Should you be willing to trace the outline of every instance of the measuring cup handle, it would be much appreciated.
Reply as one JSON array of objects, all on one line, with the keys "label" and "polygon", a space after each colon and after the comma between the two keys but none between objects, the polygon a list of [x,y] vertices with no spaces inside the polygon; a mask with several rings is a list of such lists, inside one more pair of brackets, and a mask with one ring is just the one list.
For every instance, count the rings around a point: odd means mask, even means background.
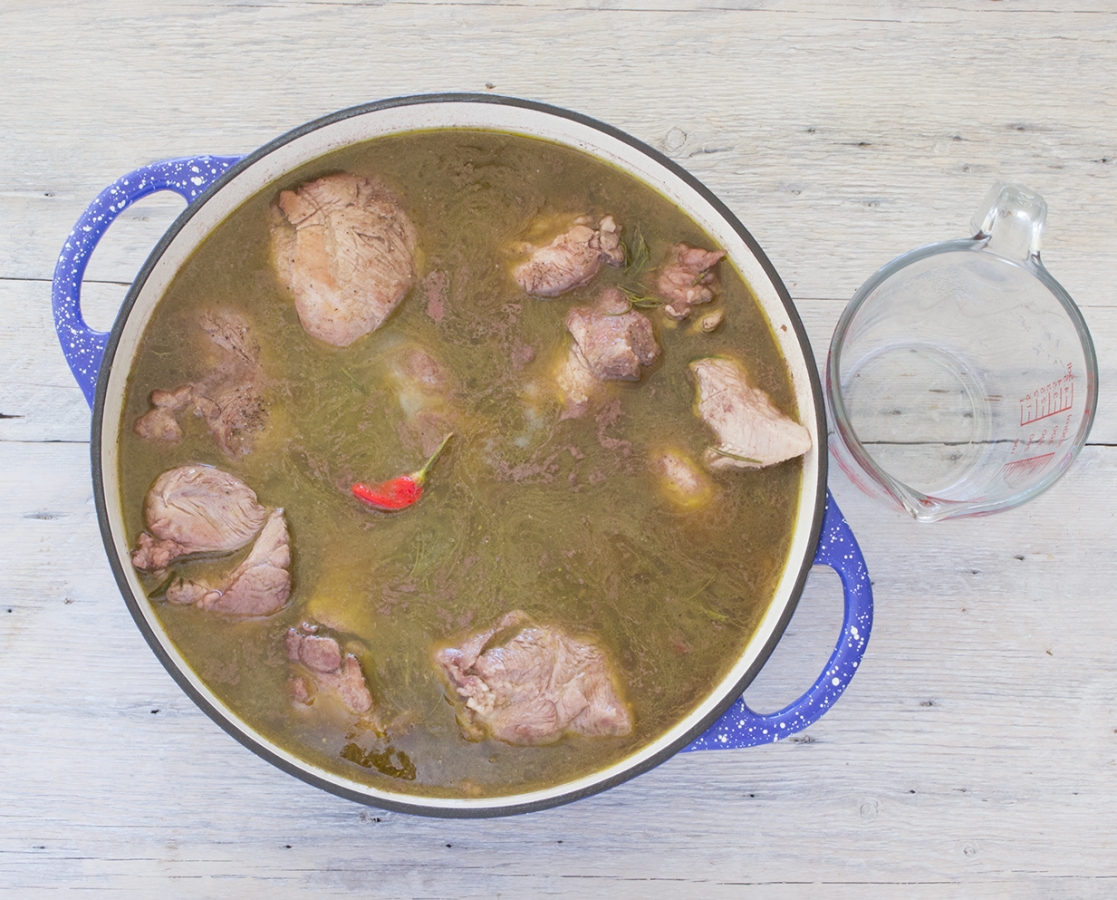
[{"label": "measuring cup handle", "polygon": [[199,156],[161,161],[138,169],[124,176],[101,192],[81,216],[70,233],[58,258],[52,284],[52,305],[56,332],[68,364],[90,407],[94,403],[95,387],[109,333],[92,330],[84,320],[81,311],[81,284],[87,264],[97,244],[108,228],[124,210],[140,199],[158,191],[171,190],[191,204],[241,157]]},{"label": "measuring cup handle", "polygon": [[988,250],[1015,261],[1039,260],[1042,234],[1047,214],[1047,205],[1042,196],[1022,185],[1005,183],[997,181],[988,191],[972,221],[976,238],[986,240]]},{"label": "measuring cup handle", "polygon": [[853,533],[828,491],[822,531],[813,563],[834,568],[842,580],[845,605],[843,628],[835,647],[821,675],[804,695],[780,711],[765,715],[754,713],[741,698],[702,735],[686,747],[684,751],[740,748],[775,742],[804,729],[815,722],[836,702],[852,679],[865,652],[872,627],[873,606],[871,585],[864,559]]}]

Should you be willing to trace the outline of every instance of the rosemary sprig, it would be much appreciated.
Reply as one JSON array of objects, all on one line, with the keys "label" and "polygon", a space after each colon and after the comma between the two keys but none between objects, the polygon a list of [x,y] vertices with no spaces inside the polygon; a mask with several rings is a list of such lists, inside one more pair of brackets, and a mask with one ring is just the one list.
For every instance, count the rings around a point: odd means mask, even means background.
[{"label": "rosemary sprig", "polygon": [[653,309],[658,308],[664,305],[664,301],[658,298],[639,293],[632,289],[622,286],[622,290],[625,294],[629,302],[630,308],[643,309]]},{"label": "rosemary sprig", "polygon": [[700,609],[710,620],[718,623],[722,623],[730,621],[730,616],[726,614],[706,606],[699,606]]},{"label": "rosemary sprig", "polygon": [[167,590],[175,580],[177,576],[175,572],[172,571],[165,580],[150,591],[146,595],[148,599],[153,599],[166,593]]},{"label": "rosemary sprig", "polygon": [[685,604],[688,603],[706,590],[714,581],[717,577],[717,573],[714,573],[693,593],[687,597],[681,602]]},{"label": "rosemary sprig", "polygon": [[369,395],[369,390],[349,372],[347,368],[342,367],[341,371],[361,393],[367,396]]},{"label": "rosemary sprig", "polygon": [[758,466],[762,465],[761,460],[743,456],[716,447],[712,450],[719,455],[732,459]]},{"label": "rosemary sprig", "polygon": [[641,273],[646,267],[650,259],[650,250],[639,229],[637,229],[632,238],[632,247],[624,243],[626,260],[625,273],[635,275]]}]

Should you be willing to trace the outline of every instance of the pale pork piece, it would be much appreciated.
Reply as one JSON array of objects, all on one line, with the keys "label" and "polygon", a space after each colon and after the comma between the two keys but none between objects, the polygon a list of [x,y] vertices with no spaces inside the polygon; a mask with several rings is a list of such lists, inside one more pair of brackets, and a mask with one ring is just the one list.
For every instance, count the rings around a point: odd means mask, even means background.
[{"label": "pale pork piece", "polygon": [[319,634],[319,625],[304,622],[299,628],[289,628],[286,638],[287,658],[298,667],[292,674],[289,681],[289,689],[292,700],[303,705],[313,704],[317,690],[331,691],[351,713],[361,715],[372,710],[373,701],[358,660],[351,654],[343,654],[338,641],[331,637]]},{"label": "pale pork piece", "polygon": [[625,294],[617,289],[608,289],[602,293],[594,307],[574,307],[567,315],[566,326],[573,340],[554,373],[555,383],[564,401],[563,418],[579,417],[586,412],[597,388],[604,380],[639,380],[641,368],[654,362],[660,352],[651,323],[646,316],[633,309]]},{"label": "pale pork piece", "polygon": [[379,327],[408,292],[416,279],[414,256],[418,234],[398,199],[382,185],[357,174],[339,173],[305,183],[296,190],[281,192],[273,228],[273,255],[279,276],[294,294],[298,315],[306,332],[339,348],[348,345]]},{"label": "pale pork piece", "polygon": [[257,386],[253,384],[226,383],[207,395],[197,395],[194,401],[196,411],[205,421],[219,448],[229,456],[239,456],[251,452],[253,443],[251,433],[263,429],[265,410]]},{"label": "pale pork piece", "polygon": [[641,367],[649,365],[657,359],[660,351],[651,323],[646,316],[634,309],[622,291],[614,288],[603,291],[594,307],[576,307],[570,310],[565,324],[591,373],[600,380],[639,380]]},{"label": "pale pork piece", "polygon": [[[459,648],[443,648],[434,655],[455,693],[465,701],[461,714],[470,737],[480,739],[487,733],[494,738],[514,745],[537,745],[555,742],[569,732],[590,736],[619,736],[631,733],[632,716],[617,692],[606,656],[596,645],[567,636],[557,628],[532,625],[522,611],[513,611],[504,616],[496,626],[467,638]],[[493,640],[500,632],[517,631],[503,644]]]},{"label": "pale pork piece", "polygon": [[169,586],[166,595],[168,602],[180,605],[195,605],[203,609],[235,616],[267,616],[283,608],[289,599],[291,582],[289,571],[291,560],[289,536],[283,509],[277,509],[272,511],[249,554],[218,587],[206,583],[180,579]]},{"label": "pale pork piece", "polygon": [[710,477],[688,454],[677,448],[666,448],[652,452],[649,461],[651,470],[657,477],[659,492],[674,505],[681,509],[695,509],[707,505],[714,495],[714,486]]},{"label": "pale pork piece", "polygon": [[197,323],[220,352],[200,380],[182,385],[172,391],[156,390],[149,396],[153,408],[136,420],[133,427],[134,432],[144,439],[175,443],[184,436],[178,417],[188,410],[203,418],[218,447],[229,456],[239,456],[251,452],[255,433],[265,428],[267,413],[264,399],[263,378],[259,364],[259,347],[251,336],[251,328],[242,316],[226,309],[200,315]]},{"label": "pale pork piece", "polygon": [[619,267],[625,264],[625,251],[620,242],[620,229],[611,215],[606,215],[595,225],[592,216],[581,216],[575,219],[571,227],[543,246],[528,245],[529,257],[513,269],[513,276],[524,291],[533,296],[551,298],[587,284],[595,277],[604,265]]},{"label": "pale pork piece", "polygon": [[140,534],[132,562],[138,570],[160,574],[175,558],[194,553],[228,553],[243,547],[259,533],[267,517],[267,510],[257,502],[256,494],[239,478],[214,467],[201,465],[188,465],[166,471],[157,478],[145,497],[144,515],[147,531]]},{"label": "pale pork piece", "polygon": [[712,268],[726,255],[725,250],[711,251],[692,247],[685,243],[678,243],[669,248],[664,265],[659,270],[654,289],[656,296],[665,301],[664,311],[669,317],[679,320],[687,318],[693,307],[712,301],[720,287],[716,274]]},{"label": "pale pork piece", "polygon": [[183,432],[177,415],[193,403],[195,395],[195,385],[186,383],[172,391],[154,390],[150,396],[151,409],[135,421],[133,429],[136,434],[146,440],[156,440],[172,443],[182,440]]},{"label": "pale pork piece", "polygon": [[737,360],[726,357],[713,357],[692,362],[690,366],[697,383],[697,413],[715,433],[719,444],[706,450],[705,460],[710,469],[749,468],[762,468],[802,455],[811,449],[812,443],[809,431],[777,409],[765,392],[750,385],[744,370]]},{"label": "pale pork piece", "polygon": [[571,344],[554,371],[554,380],[564,404],[562,418],[578,418],[586,413],[594,395],[601,383],[593,374],[576,342]]},{"label": "pale pork piece", "polygon": [[406,344],[385,353],[387,379],[395,390],[403,420],[397,428],[405,446],[416,448],[425,458],[433,453],[446,435],[458,428],[458,418],[451,400],[454,393],[453,382],[447,369],[425,349],[419,345]]}]

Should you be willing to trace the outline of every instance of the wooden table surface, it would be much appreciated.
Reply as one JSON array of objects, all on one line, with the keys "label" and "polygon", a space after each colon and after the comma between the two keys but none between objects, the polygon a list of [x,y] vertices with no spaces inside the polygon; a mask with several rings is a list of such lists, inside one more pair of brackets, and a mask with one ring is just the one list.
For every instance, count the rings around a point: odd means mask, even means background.
[{"label": "wooden table surface", "polygon": [[[1099,898],[1117,896],[1117,575],[1112,564],[1117,483],[1117,403],[1107,389],[1117,358],[1117,2],[793,0],[408,0],[174,3],[0,0],[0,682],[0,896],[7,897],[577,897]],[[108,567],[97,528],[89,468],[89,411],[64,362],[50,320],[50,281],[58,252],[75,219],[100,189],[130,169],[158,159],[201,153],[241,154],[316,116],[373,99],[431,91],[490,91],[558,104],[606,121],[665,151],[723,197],[765,249],[794,297],[820,360],[846,299],[875,268],[912,246],[970,234],[969,220],[994,179],[1026,183],[1050,203],[1043,260],[1081,306],[1098,347],[1103,389],[1090,442],[1064,480],[1037,500],[991,518],[922,525],[863,496],[834,468],[830,484],[860,540],[875,584],[876,625],[862,669],[833,711],[792,741],[743,751],[685,754],[622,786],[566,807],[509,819],[453,822],[382,812],[320,792],[267,765],[220,730],[170,680],[132,623]],[[775,656],[745,696],[760,709],[779,708],[814,680],[837,634],[841,605],[836,575],[817,570]],[[182,206],[168,194],[132,207],[112,229],[89,267],[85,304],[92,323],[105,328],[148,251]]]}]

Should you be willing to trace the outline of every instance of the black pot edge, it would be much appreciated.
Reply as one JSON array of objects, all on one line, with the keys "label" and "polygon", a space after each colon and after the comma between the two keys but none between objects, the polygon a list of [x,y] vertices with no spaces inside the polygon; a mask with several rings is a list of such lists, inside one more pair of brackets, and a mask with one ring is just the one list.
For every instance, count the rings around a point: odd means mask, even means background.
[{"label": "black pot edge", "polygon": [[[151,252],[126,295],[110,333],[97,383],[92,420],[91,465],[98,524],[113,573],[133,619],[162,665],[193,702],[235,740],[277,768],[313,786],[355,802],[392,811],[442,818],[488,818],[525,813],[564,805],[618,785],[663,763],[701,735],[736,702],[770,657],[794,613],[810,570],[821,531],[827,496],[826,416],[819,373],[806,331],[784,283],[755,239],[723,202],[690,173],[657,150],[614,127],[587,116],[544,103],[499,95],[467,93],[438,93],[391,98],[341,110],[298,127],[265,144],[236,163],[181,213]],[[284,759],[231,722],[199,692],[173,662],[144,616],[117,555],[109,525],[101,461],[102,453],[101,429],[110,371],[124,324],[157,260],[197,210],[242,171],[280,147],[318,128],[374,111],[395,107],[446,102],[473,102],[520,107],[575,121],[631,146],[674,173],[710,203],[746,243],[774,285],[790,319],[806,363],[816,410],[816,432],[820,443],[814,512],[805,556],[790,597],[773,634],[752,665],[717,707],[683,736],[650,757],[604,781],[543,800],[485,808],[448,808],[423,805],[421,797],[410,803],[369,796],[328,781]]]}]

